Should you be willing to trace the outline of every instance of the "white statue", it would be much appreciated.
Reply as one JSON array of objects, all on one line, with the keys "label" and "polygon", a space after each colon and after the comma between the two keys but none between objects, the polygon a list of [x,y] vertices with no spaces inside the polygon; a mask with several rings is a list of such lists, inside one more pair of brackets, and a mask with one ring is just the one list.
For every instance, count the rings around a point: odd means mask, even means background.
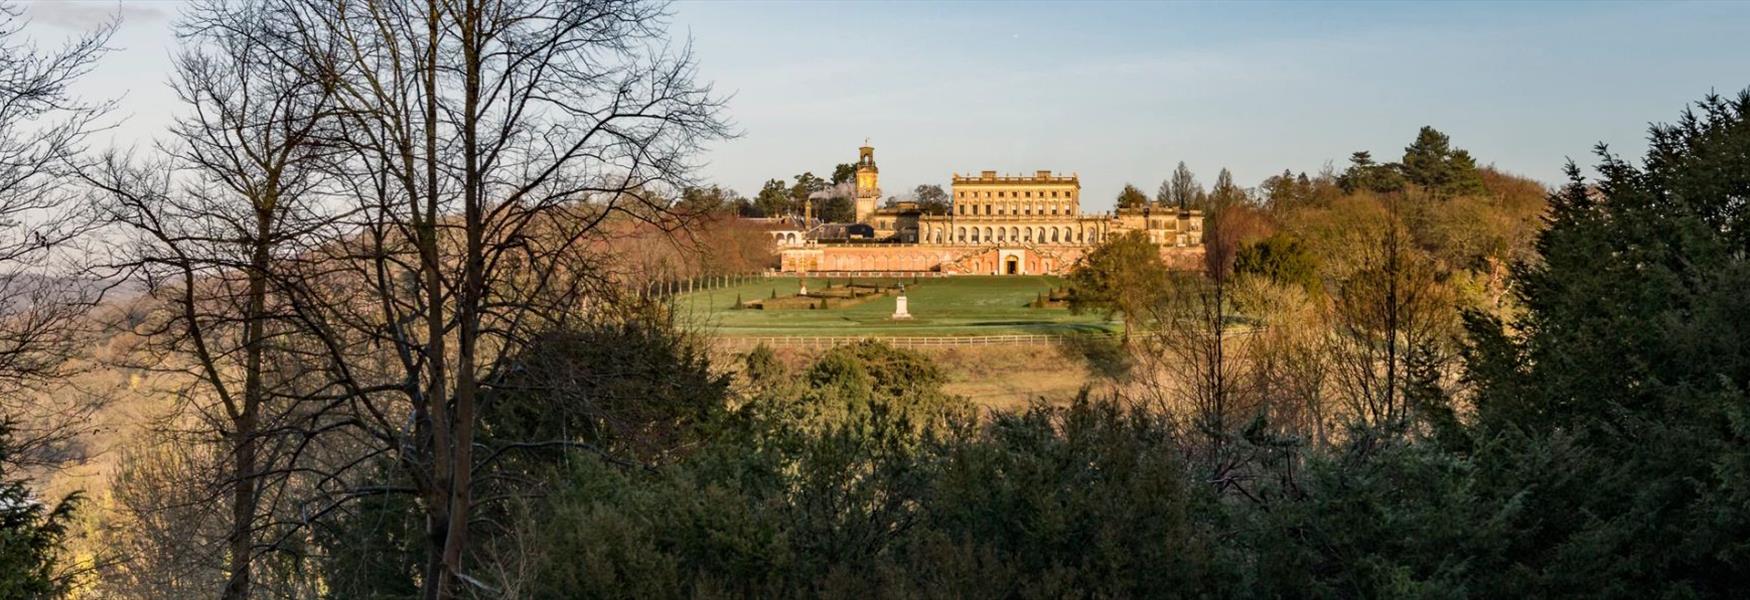
[{"label": "white statue", "polygon": [[891,318],[895,320],[903,320],[912,318],[908,311],[908,302],[904,292],[904,288],[902,284],[899,287],[899,294],[896,300],[896,308]]}]

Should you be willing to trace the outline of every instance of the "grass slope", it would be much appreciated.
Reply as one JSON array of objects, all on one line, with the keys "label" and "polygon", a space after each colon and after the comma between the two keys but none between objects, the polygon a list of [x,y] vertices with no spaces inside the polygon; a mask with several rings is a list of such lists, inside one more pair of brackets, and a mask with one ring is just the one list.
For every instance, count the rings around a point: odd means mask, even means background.
[{"label": "grass slope", "polygon": [[[909,311],[914,317],[911,321],[890,321],[896,298],[882,297],[847,308],[770,310],[732,310],[738,297],[748,300],[770,297],[774,289],[780,297],[797,292],[797,277],[776,277],[738,286],[701,291],[679,297],[677,307],[688,319],[722,336],[932,336],[1028,334],[1116,331],[1120,324],[1092,314],[1075,315],[1064,309],[1036,309],[1029,306],[1038,294],[1065,283],[1060,278],[1035,276],[961,276],[921,280],[914,286],[907,280],[885,279],[857,279],[858,284],[906,282]],[[810,277],[807,285],[816,289],[824,287],[827,279]],[[833,283],[843,285],[844,278],[834,278]]]}]

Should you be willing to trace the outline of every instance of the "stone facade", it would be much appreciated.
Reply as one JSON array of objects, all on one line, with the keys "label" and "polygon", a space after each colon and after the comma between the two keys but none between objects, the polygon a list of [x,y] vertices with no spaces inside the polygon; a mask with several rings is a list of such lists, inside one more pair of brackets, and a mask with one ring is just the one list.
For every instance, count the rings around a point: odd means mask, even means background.
[{"label": "stone facade", "polygon": [[866,142],[860,149],[855,176],[854,211],[856,222],[868,224],[870,216],[877,210],[881,194],[878,178],[879,173],[874,158],[874,148]]},{"label": "stone facade", "polygon": [[1000,175],[994,170],[974,175],[953,174],[950,211],[945,215],[925,215],[914,202],[878,208],[878,174],[871,145],[860,147],[856,184],[856,215],[858,222],[871,226],[874,234],[870,242],[834,244],[805,239],[800,245],[781,248],[781,270],[785,272],[933,272],[963,274],[1063,274],[1087,251],[1115,235],[1134,230],[1145,231],[1171,265],[1193,264],[1201,253],[1202,215],[1197,211],[1139,209],[1090,214],[1081,213],[1079,176],[1037,171],[1030,175]]}]

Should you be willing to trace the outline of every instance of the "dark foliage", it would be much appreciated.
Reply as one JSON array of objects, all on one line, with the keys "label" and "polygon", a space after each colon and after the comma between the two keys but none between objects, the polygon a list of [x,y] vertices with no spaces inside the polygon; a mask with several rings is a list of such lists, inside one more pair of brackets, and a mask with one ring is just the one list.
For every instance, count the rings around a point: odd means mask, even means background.
[{"label": "dark foliage", "polygon": [[12,462],[7,460],[11,447],[11,424],[0,420],[0,598],[40,598],[55,597],[65,592],[66,581],[57,570],[62,541],[68,533],[68,524],[81,497],[74,495],[52,504],[46,504],[31,492],[26,480],[6,471]]}]

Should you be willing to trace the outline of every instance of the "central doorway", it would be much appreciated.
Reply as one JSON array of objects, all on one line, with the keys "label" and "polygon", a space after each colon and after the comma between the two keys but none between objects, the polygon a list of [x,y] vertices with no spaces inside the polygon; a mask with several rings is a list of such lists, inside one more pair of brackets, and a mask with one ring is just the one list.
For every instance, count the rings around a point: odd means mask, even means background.
[{"label": "central doorway", "polygon": [[1015,275],[1019,274],[1019,262],[1017,258],[1013,257],[1009,257],[1005,262],[1005,273],[1008,275]]}]

